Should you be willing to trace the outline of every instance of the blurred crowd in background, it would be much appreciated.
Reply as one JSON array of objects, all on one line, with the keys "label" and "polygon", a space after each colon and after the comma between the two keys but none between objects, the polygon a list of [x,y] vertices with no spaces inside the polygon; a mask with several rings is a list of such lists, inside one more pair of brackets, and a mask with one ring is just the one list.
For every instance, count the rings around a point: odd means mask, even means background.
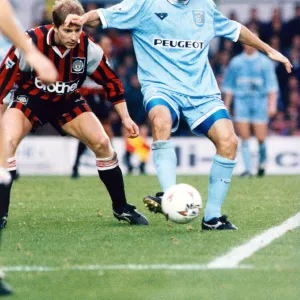
[{"label": "blurred crowd in background", "polygon": [[[294,67],[293,73],[289,76],[282,65],[276,64],[276,70],[280,87],[280,93],[278,101],[278,114],[270,121],[269,130],[271,135],[280,135],[284,136],[293,135],[300,135],[300,3],[295,5],[293,18],[287,21],[283,21],[280,9],[274,7],[271,19],[267,22],[263,22],[258,18],[259,12],[257,8],[252,8],[249,12],[249,17],[246,25],[251,29],[259,32],[260,38],[285,55],[290,59]],[[109,58],[110,64],[122,81],[126,92],[126,97],[129,110],[133,119],[139,124],[143,124],[147,125],[147,120],[142,103],[143,103],[143,98],[137,76],[137,64],[133,48],[131,36],[130,32],[120,31],[113,29],[103,30],[99,27],[97,28],[85,28],[85,31],[97,42],[99,42]],[[210,55],[210,61],[221,89],[224,75],[229,62],[232,58],[243,50],[242,46],[238,43],[233,43],[227,40],[220,39],[217,46],[212,49]],[[33,26],[52,23],[49,8],[51,12],[51,1],[44,2],[43,6],[34,6],[35,10],[41,9],[41,14],[36,13]],[[121,122],[117,114],[111,106],[107,103],[108,109],[110,113],[110,119],[114,136],[118,136],[122,135]],[[185,136],[192,135],[185,123],[182,123],[176,135]],[[105,5],[90,1],[84,5],[86,11],[102,7]],[[239,17],[238,12],[232,11],[228,17],[235,20],[239,21]],[[40,19],[36,18],[39,14],[43,17]],[[29,0],[28,3],[35,0]]]}]

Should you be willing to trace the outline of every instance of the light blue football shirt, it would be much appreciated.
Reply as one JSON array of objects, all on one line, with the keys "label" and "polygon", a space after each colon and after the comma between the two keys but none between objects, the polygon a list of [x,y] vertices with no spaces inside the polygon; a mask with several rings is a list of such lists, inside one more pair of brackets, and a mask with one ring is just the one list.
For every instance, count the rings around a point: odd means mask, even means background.
[{"label": "light blue football shirt", "polygon": [[268,94],[274,92],[278,92],[279,88],[274,65],[272,61],[265,55],[259,52],[249,56],[245,52],[232,59],[225,74],[222,91],[234,95],[236,101],[243,101],[245,104],[249,101],[255,101],[257,98],[261,101],[267,98]]},{"label": "light blue football shirt", "polygon": [[173,91],[187,96],[208,96],[220,94],[218,86],[208,60],[209,44],[214,37],[224,37],[233,41],[238,41],[241,25],[224,17],[217,9],[213,0],[189,0],[179,3],[174,0],[125,0],[121,3],[106,9],[98,9],[103,28],[114,28],[131,30],[138,64],[138,76],[144,93],[147,88],[160,88]]}]

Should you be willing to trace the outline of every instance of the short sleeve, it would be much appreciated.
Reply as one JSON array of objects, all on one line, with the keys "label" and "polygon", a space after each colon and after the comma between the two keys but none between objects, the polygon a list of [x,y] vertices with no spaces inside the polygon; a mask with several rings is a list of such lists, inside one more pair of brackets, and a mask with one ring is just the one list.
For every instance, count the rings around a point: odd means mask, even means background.
[{"label": "short sleeve", "polygon": [[266,62],[263,74],[264,74],[264,79],[267,93],[277,92],[279,91],[279,87],[274,64],[271,60],[267,59],[267,62]]},{"label": "short sleeve", "polygon": [[94,73],[94,72],[98,67],[103,57],[103,53],[104,55],[102,48],[94,43],[93,41],[89,40],[88,48],[88,52],[87,71],[87,75],[89,76]]},{"label": "short sleeve", "polygon": [[140,23],[142,13],[145,0],[123,0],[122,2],[107,9],[98,9],[98,12],[103,28],[113,28],[129,30],[136,28]]},{"label": "short sleeve", "polygon": [[215,36],[218,37],[223,37],[230,40],[234,42],[237,42],[239,38],[241,29],[241,24],[235,21],[233,21],[229,19],[219,12],[215,6],[214,15],[214,24]]},{"label": "short sleeve", "polygon": [[222,92],[225,93],[234,94],[235,87],[236,83],[236,75],[235,68],[233,63],[232,61],[229,65],[229,66],[225,73],[223,82],[222,87]]}]

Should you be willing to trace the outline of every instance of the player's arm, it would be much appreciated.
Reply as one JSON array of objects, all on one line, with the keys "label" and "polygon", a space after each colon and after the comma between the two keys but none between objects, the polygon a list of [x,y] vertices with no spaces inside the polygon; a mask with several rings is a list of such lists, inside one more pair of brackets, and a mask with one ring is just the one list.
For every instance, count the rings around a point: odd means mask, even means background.
[{"label": "player's arm", "polygon": [[233,98],[233,94],[228,92],[225,92],[223,97],[224,101],[224,103],[229,113],[230,113],[230,110]]},{"label": "player's arm", "polygon": [[268,97],[268,114],[270,118],[274,117],[277,112],[277,105],[279,88],[279,84],[278,82],[274,64],[271,60],[267,60],[265,64],[263,66],[263,73],[264,83]]},{"label": "player's arm", "polygon": [[30,42],[28,40],[22,31],[16,23],[15,24],[12,8],[7,0],[0,0],[0,29],[12,42],[16,47],[20,49],[25,56],[27,61],[35,70],[39,76],[41,80],[46,83],[51,83],[56,81],[57,75],[57,71],[54,66],[52,62],[39,52],[37,48]]},{"label": "player's arm", "polygon": [[277,111],[278,92],[272,92],[268,93],[268,114],[270,118],[274,117],[276,115]]},{"label": "player's arm", "polygon": [[142,21],[141,19],[147,9],[145,8],[145,4],[146,0],[123,0],[122,2],[116,5],[110,7],[106,9],[102,9],[92,10],[81,16],[76,15],[72,14],[68,15],[65,21],[65,25],[68,26],[70,23],[82,26],[85,25],[91,27],[95,27],[101,24],[102,28],[110,28],[125,29],[130,30],[136,28],[140,25]]},{"label": "player's arm", "polygon": [[103,24],[102,23],[98,12],[98,10],[92,10],[88,12],[81,16],[73,14],[69,14],[66,19],[65,22],[65,23],[67,27],[70,23],[75,24],[81,26],[96,27]]},{"label": "player's arm", "polygon": [[246,27],[242,25],[239,37],[239,42],[253,47],[263,52],[271,59],[275,61],[277,61],[283,64],[288,73],[291,73],[293,67],[288,58],[283,55],[279,52],[261,40],[247,28]]},{"label": "player's arm", "polygon": [[236,61],[232,60],[229,65],[225,73],[224,78],[222,85],[222,88],[224,103],[229,113],[230,113],[230,110],[234,95],[234,93],[236,86],[236,69],[235,62]]}]

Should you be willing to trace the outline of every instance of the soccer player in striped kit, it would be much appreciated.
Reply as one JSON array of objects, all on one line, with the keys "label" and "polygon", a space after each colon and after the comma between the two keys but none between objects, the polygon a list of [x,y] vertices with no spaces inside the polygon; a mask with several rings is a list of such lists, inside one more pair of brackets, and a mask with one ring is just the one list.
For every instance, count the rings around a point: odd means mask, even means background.
[{"label": "soccer player in striped kit", "polygon": [[[136,211],[136,207],[127,203],[122,173],[118,163],[117,155],[111,145],[110,141],[101,124],[81,97],[78,91],[88,76],[103,87],[108,97],[121,117],[127,136],[133,138],[139,135],[138,127],[129,116],[124,96],[124,91],[121,83],[109,66],[102,49],[91,40],[82,30],[82,26],[74,25],[66,26],[64,23],[68,13],[85,14],[80,2],[73,0],[62,0],[56,2],[53,8],[53,25],[40,26],[28,32],[28,36],[41,52],[52,60],[59,73],[58,80],[53,84],[48,85],[44,84],[26,62],[18,49],[12,48],[8,54],[0,69],[0,102],[5,96],[15,82],[18,87],[14,94],[14,98],[4,116],[4,126],[6,145],[9,157],[7,167],[13,178],[16,168],[16,162],[15,153],[20,142],[29,132],[33,132],[39,127],[49,122],[61,135],[71,135],[85,143],[95,154],[99,177],[105,185],[111,197],[114,216],[119,220],[123,220],[135,225],[148,225],[147,219],[141,214]],[[7,187],[1,187],[0,194],[0,205],[1,227],[5,227],[7,220],[10,197],[11,184]]]}]

